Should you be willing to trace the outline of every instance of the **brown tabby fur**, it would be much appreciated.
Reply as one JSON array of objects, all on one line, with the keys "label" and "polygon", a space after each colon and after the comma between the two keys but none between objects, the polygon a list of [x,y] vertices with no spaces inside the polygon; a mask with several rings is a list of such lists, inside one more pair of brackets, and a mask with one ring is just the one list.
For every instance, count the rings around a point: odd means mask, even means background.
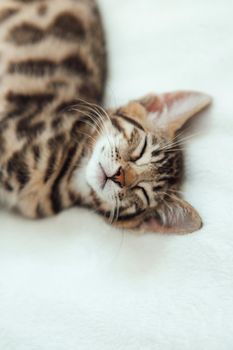
[{"label": "brown tabby fur", "polygon": [[12,199],[13,205],[25,215],[31,217],[50,215],[74,204],[78,199],[74,193],[64,193],[59,189],[65,186],[64,182],[68,179],[73,168],[78,162],[82,154],[84,141],[82,135],[78,133],[79,147],[74,139],[79,127],[79,117],[71,115],[67,118],[62,113],[68,106],[72,106],[76,101],[77,96],[98,103],[102,101],[106,71],[105,45],[99,13],[94,1],[55,0],[51,1],[15,1],[8,0],[0,2],[1,80],[1,92],[0,96],[1,114],[0,137],[1,159],[1,181],[5,197]]},{"label": "brown tabby fur", "polygon": [[[149,113],[161,113],[165,105],[169,108],[173,102],[187,97],[185,93],[166,94],[161,97],[150,97],[132,102],[123,108],[108,111],[108,115],[100,108],[96,106],[102,103],[106,76],[106,55],[105,42],[99,10],[94,0],[1,0],[0,5],[0,170],[0,199],[9,207],[18,211],[28,218],[39,218],[49,216],[75,205],[83,205],[94,209],[106,217],[113,215],[112,221],[118,226],[130,228],[143,228],[154,231],[179,232],[193,231],[200,227],[201,221],[195,210],[175,194],[182,178],[182,154],[174,143],[173,149],[165,147],[175,136],[175,132],[185,123],[188,118],[208,104],[209,100],[195,106],[178,120],[170,124],[165,133],[159,129],[150,136],[151,157],[161,158],[140,174],[117,150],[114,155],[122,170],[118,175],[110,174],[114,181],[124,189],[118,195],[117,215],[114,208],[103,200],[92,187],[83,192],[81,183],[79,189],[74,183],[74,177],[85,158],[90,159],[99,135],[99,129],[111,118],[111,127],[127,139],[129,149],[133,152],[143,133],[151,133],[147,126],[146,120]],[[168,218],[172,206],[178,210],[183,209],[185,219],[174,221],[172,217]],[[153,206],[147,190],[139,186],[140,181],[153,183]],[[132,188],[139,190],[142,195],[129,193]],[[159,143],[161,151],[152,150]]]}]

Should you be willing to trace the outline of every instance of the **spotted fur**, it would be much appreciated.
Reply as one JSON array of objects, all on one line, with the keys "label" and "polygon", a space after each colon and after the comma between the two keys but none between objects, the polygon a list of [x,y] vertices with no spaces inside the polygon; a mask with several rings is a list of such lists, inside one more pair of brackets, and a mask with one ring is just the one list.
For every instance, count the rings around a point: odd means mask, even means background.
[{"label": "spotted fur", "polygon": [[195,210],[176,194],[183,176],[183,155],[176,141],[176,133],[191,116],[211,102],[205,94],[181,92],[170,94],[148,96],[115,110],[105,111],[101,106],[103,99],[107,69],[105,41],[100,13],[95,0],[2,0],[0,6],[0,199],[7,206],[30,218],[41,218],[56,214],[65,209],[75,205],[81,205],[93,209],[118,226],[139,229],[143,228],[156,231],[192,231],[200,227],[201,221]]}]

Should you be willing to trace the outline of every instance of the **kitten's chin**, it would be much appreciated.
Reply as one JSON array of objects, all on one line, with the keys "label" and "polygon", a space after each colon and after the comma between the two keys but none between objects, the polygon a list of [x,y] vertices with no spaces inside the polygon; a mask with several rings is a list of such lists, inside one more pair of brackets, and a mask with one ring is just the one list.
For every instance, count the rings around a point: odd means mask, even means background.
[{"label": "kitten's chin", "polygon": [[92,157],[89,161],[87,165],[86,172],[86,180],[88,184],[92,189],[101,199],[106,200],[106,198],[104,198],[104,189],[106,182],[106,177],[101,167],[94,157]]},{"label": "kitten's chin", "polygon": [[107,178],[100,164],[99,163],[94,161],[94,159],[91,159],[88,164],[86,170],[86,180],[88,184],[94,192],[99,199],[109,207],[111,208],[114,204],[111,199],[112,188],[111,187],[111,181],[106,179]]},{"label": "kitten's chin", "polygon": [[94,191],[100,194],[103,192],[106,182],[106,176],[103,171],[100,165],[98,164],[93,163],[95,162],[90,161],[87,167],[86,174],[86,179],[88,183]]}]

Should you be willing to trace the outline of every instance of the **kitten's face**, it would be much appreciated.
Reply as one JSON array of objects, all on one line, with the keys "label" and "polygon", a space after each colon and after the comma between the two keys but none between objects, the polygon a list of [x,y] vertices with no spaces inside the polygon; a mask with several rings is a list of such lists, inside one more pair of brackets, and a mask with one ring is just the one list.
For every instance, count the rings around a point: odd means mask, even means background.
[{"label": "kitten's face", "polygon": [[[182,153],[177,142],[176,131],[181,125],[174,127],[174,119],[169,127],[162,123],[158,113],[162,114],[169,106],[171,95],[167,95],[167,102],[156,96],[149,96],[141,100],[133,102],[115,111],[110,111],[111,122],[106,120],[101,136],[99,136],[94,148],[92,156],[87,167],[86,180],[103,204],[103,208],[115,211],[122,217],[133,217],[141,214],[146,215],[153,211],[161,220],[168,221],[168,213],[171,209],[171,205],[177,197],[177,192],[183,173]],[[176,203],[177,209],[180,213],[180,198]],[[182,205],[182,210],[190,210],[188,203],[185,209]],[[160,119],[156,127],[155,118]],[[194,230],[192,224],[189,229]]]},{"label": "kitten's face", "polygon": [[158,200],[162,198],[169,188],[174,188],[180,181],[182,173],[182,156],[180,151],[174,151],[170,145],[172,141],[168,136],[158,131],[158,133],[151,133],[147,131],[139,124],[137,125],[127,120],[120,114],[117,113],[112,116],[112,125],[108,127],[109,133],[100,137],[97,143],[87,169],[87,180],[100,199],[109,204],[111,208],[115,207],[119,202],[122,209],[132,205],[131,212],[145,209],[149,207],[154,207],[158,204]]}]

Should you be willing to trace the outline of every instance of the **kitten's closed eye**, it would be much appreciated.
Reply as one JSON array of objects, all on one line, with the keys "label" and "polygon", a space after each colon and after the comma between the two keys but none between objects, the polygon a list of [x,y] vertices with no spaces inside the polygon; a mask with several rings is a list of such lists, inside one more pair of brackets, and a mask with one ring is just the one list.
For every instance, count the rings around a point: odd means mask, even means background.
[{"label": "kitten's closed eye", "polygon": [[130,157],[130,161],[135,162],[136,162],[141,159],[146,151],[148,142],[148,139],[146,135],[144,139],[145,140],[141,143],[142,145],[141,144],[141,149],[140,151],[140,147],[136,149],[137,150],[132,153]]},{"label": "kitten's closed eye", "polygon": [[141,185],[138,185],[132,189],[134,190],[138,191],[137,190],[141,191],[141,192],[146,200],[147,205],[150,206],[150,198],[145,188]]}]

